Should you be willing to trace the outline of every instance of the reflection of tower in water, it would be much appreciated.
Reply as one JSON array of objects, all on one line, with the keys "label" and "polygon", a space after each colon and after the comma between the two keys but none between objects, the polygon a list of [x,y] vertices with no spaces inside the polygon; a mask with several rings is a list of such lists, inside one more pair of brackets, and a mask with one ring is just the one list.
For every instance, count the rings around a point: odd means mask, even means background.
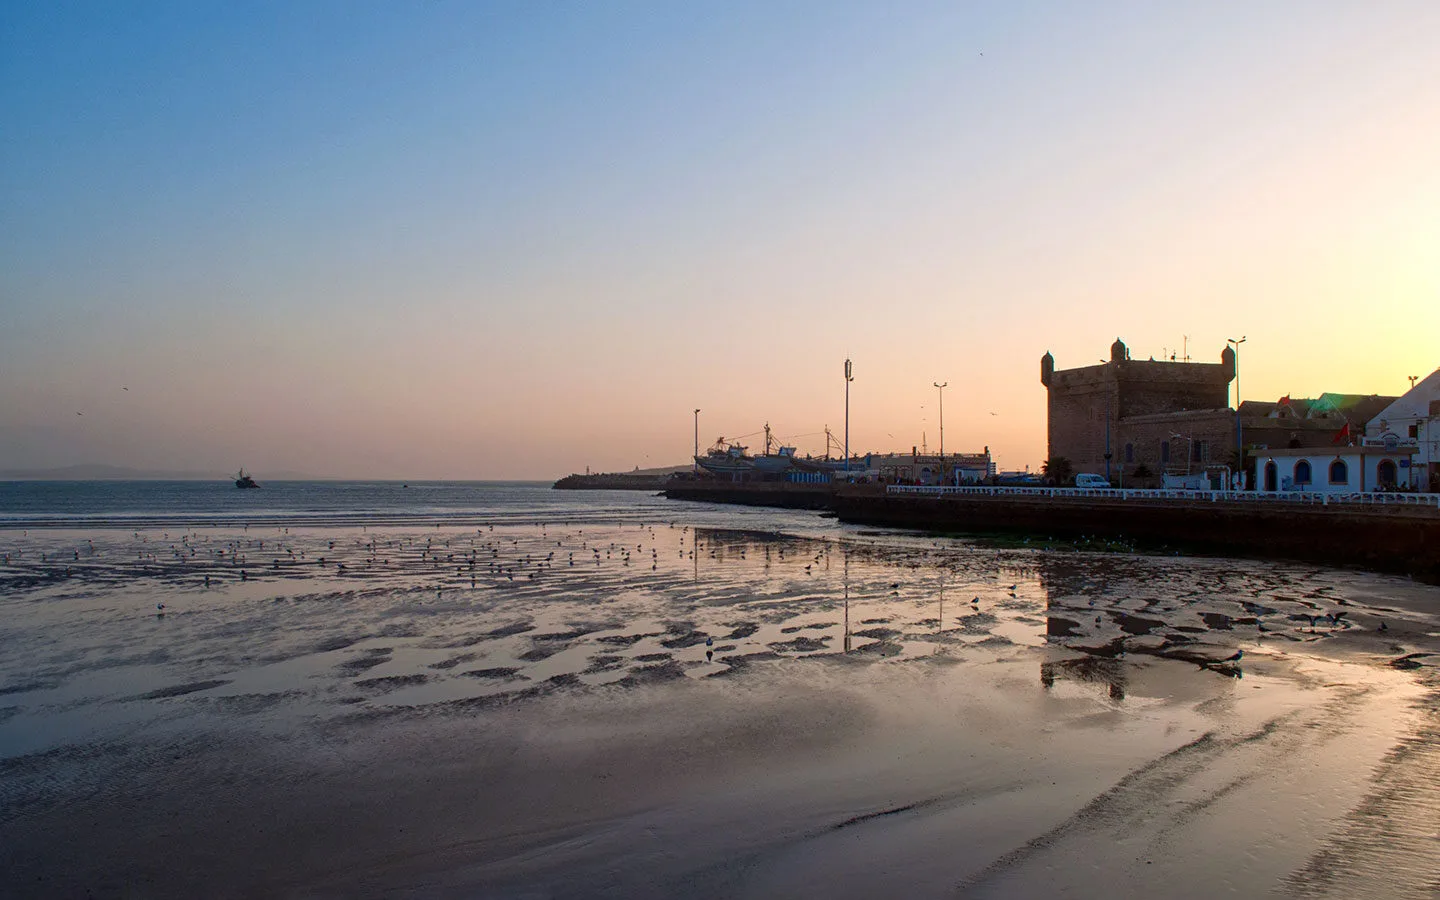
[{"label": "reflection of tower in water", "polygon": [[1038,581],[1045,594],[1046,610],[1046,643],[1084,654],[1077,657],[1041,662],[1040,677],[1043,686],[1049,691],[1059,677],[1080,683],[1105,684],[1112,700],[1121,701],[1126,698],[1128,680],[1124,658],[1124,634],[1118,634],[1108,641],[1102,632],[1115,624],[1102,611],[1094,615],[1094,628],[1087,627],[1088,616],[1079,610],[1065,605],[1061,599],[1066,596],[1078,596],[1088,583],[1085,571],[1070,561],[1042,557],[1037,568]]},{"label": "reflection of tower in water", "polygon": [[1047,690],[1053,688],[1058,677],[1081,683],[1106,684],[1110,699],[1117,701],[1125,700],[1127,681],[1124,661],[1084,656],[1077,658],[1055,661],[1041,662],[1040,677],[1042,684]]},{"label": "reflection of tower in water", "polygon": [[849,610],[849,548],[843,548],[843,573],[844,619],[843,648],[846,653],[851,652],[852,641]]}]

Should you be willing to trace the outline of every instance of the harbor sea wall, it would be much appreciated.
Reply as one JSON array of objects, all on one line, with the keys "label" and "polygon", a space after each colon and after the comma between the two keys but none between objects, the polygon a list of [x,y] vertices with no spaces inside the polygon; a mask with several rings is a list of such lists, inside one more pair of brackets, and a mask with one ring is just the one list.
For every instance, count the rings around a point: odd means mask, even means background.
[{"label": "harbor sea wall", "polygon": [[704,478],[673,482],[665,488],[665,495],[671,499],[799,509],[828,510],[833,507],[834,487],[827,483],[753,482],[731,481],[716,478]]},{"label": "harbor sea wall", "polygon": [[1079,536],[1129,539],[1151,548],[1161,545],[1224,555],[1302,560],[1333,565],[1349,565],[1407,575],[1432,582],[1440,582],[1440,511],[1433,507],[1374,506],[1161,498],[1151,499],[1085,496],[960,495],[888,494],[881,489],[836,492],[832,504],[842,522],[948,532],[1009,533],[1070,538]]},{"label": "harbor sea wall", "polygon": [[881,485],[843,486],[702,479],[669,484],[664,493],[673,499],[834,511],[840,520],[851,523],[941,532],[1021,535],[1069,539],[1081,537],[1129,540],[1143,549],[1175,549],[1240,557],[1289,559],[1386,571],[1440,584],[1440,508],[1344,504],[1325,505],[1275,501],[1123,497],[1118,491],[1112,496],[997,492],[993,494],[888,494]]}]

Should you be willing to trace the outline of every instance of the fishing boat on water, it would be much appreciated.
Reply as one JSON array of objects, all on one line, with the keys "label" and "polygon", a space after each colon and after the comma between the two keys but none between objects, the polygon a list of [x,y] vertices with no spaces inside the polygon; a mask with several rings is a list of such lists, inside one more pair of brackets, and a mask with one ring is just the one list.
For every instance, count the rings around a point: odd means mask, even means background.
[{"label": "fishing boat on water", "polygon": [[235,485],[237,489],[257,489],[261,487],[242,467],[235,477]]}]

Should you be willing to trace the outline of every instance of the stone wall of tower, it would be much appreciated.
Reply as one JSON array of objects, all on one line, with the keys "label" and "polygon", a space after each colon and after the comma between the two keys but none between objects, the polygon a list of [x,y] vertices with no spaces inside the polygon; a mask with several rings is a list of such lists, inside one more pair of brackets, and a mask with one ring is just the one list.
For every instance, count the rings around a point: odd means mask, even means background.
[{"label": "stone wall of tower", "polygon": [[1050,377],[1047,408],[1048,416],[1047,447],[1049,460],[1062,456],[1069,459],[1076,472],[1104,473],[1107,417],[1110,425],[1112,445],[1120,400],[1116,381],[1110,377],[1109,364],[1055,372]]},{"label": "stone wall of tower", "polygon": [[1150,415],[1191,410],[1220,409],[1229,407],[1229,384],[1233,374],[1224,364],[1186,363],[1129,360],[1116,364],[1116,377],[1120,383],[1121,417]]},{"label": "stone wall of tower", "polygon": [[1143,465],[1157,485],[1163,472],[1201,471],[1207,466],[1232,464],[1235,450],[1235,420],[1233,412],[1222,408],[1131,417],[1121,422],[1111,471],[1117,473],[1123,468],[1126,486],[1144,486],[1134,480],[1134,473]]}]

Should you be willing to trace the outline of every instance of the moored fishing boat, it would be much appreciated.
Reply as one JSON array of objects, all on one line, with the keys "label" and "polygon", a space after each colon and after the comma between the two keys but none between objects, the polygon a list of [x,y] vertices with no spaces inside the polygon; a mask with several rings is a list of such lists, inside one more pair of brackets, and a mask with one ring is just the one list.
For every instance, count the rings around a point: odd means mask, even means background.
[{"label": "moored fishing boat", "polygon": [[[756,470],[763,474],[770,475],[777,475],[785,473],[793,468],[796,447],[790,446],[778,446],[773,438],[770,425],[766,423],[764,427],[765,441],[765,449],[763,455],[754,459],[753,463]],[[776,452],[771,452],[772,445],[777,447]]]},{"label": "moored fishing boat", "polygon": [[695,460],[698,465],[713,474],[732,476],[753,473],[755,469],[755,460],[746,453],[746,447],[733,443],[727,443],[721,437],[714,446],[704,456],[696,456]]}]

